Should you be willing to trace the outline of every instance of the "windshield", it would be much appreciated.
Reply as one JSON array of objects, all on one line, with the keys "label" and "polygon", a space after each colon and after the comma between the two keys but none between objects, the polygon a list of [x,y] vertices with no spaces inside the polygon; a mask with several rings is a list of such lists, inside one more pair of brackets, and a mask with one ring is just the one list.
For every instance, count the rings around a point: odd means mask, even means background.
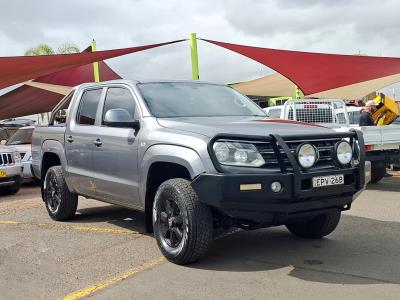
[{"label": "windshield", "polygon": [[32,134],[34,130],[33,128],[28,128],[30,129],[20,129],[15,132],[6,143],[8,145],[16,145],[27,144],[31,144],[31,142]]},{"label": "windshield", "polygon": [[253,102],[249,99],[231,88],[225,86],[219,85],[196,83],[173,82],[171,83],[153,83],[137,84],[149,109],[154,116],[162,118],[175,117],[199,117],[222,116],[266,116],[265,112]]}]

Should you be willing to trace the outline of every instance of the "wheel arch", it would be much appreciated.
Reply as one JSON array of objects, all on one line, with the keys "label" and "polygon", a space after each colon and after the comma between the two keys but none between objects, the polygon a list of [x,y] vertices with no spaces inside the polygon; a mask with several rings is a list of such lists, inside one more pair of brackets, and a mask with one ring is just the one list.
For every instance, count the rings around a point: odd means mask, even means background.
[{"label": "wheel arch", "polygon": [[149,148],[146,152],[143,158],[140,170],[142,170],[141,179],[141,188],[140,193],[142,204],[144,208],[146,221],[146,230],[150,232],[152,231],[152,207],[155,193],[160,184],[168,179],[177,178],[183,178],[191,180],[206,170],[197,152],[192,149],[184,147],[172,145],[156,145]]}]

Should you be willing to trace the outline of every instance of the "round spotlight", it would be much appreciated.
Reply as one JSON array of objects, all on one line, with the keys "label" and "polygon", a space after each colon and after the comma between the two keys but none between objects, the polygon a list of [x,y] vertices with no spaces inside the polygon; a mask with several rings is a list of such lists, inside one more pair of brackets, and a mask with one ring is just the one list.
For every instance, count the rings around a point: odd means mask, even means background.
[{"label": "round spotlight", "polygon": [[276,181],[274,182],[272,182],[270,186],[272,192],[277,193],[281,191],[282,190],[282,186],[280,182]]},{"label": "round spotlight", "polygon": [[349,164],[351,161],[353,152],[352,149],[351,145],[346,141],[343,140],[343,141],[338,142],[336,145],[336,152],[337,160],[338,160],[340,164],[345,165]]},{"label": "round spotlight", "polygon": [[234,158],[236,162],[245,163],[247,162],[248,158],[247,152],[242,150],[236,150],[234,154]]},{"label": "round spotlight", "polygon": [[310,168],[316,163],[318,156],[316,148],[311,144],[306,143],[301,145],[300,145],[297,150],[297,157],[298,161],[302,168],[306,169]]}]

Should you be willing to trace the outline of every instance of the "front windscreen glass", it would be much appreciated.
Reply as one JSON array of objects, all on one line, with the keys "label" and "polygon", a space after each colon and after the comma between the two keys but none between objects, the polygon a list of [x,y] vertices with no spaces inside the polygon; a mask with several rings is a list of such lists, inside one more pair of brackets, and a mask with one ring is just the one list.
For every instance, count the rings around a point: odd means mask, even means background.
[{"label": "front windscreen glass", "polygon": [[15,132],[6,143],[8,145],[16,145],[27,144],[31,144],[32,135],[34,130],[33,128],[28,128],[30,129],[20,129]]},{"label": "front windscreen glass", "polygon": [[162,118],[183,117],[202,117],[225,116],[266,116],[265,112],[252,101],[238,92],[226,86],[202,83],[168,82],[162,83],[151,83],[137,84],[149,109],[154,116]]}]

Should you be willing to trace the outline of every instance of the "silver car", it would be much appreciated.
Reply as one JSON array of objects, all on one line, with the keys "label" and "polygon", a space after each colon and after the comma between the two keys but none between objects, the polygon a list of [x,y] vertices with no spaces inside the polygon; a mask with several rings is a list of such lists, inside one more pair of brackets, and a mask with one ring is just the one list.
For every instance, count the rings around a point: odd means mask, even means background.
[{"label": "silver car", "polygon": [[28,181],[33,179],[31,168],[32,164],[31,145],[32,136],[35,126],[25,126],[27,127],[22,127],[17,130],[9,139],[5,144],[14,148],[20,153],[23,167],[23,177],[24,181]]},{"label": "silver car", "polygon": [[22,176],[22,168],[21,157],[19,153],[15,148],[7,146],[0,146],[0,192],[8,194],[13,194],[18,192],[21,186]]}]

